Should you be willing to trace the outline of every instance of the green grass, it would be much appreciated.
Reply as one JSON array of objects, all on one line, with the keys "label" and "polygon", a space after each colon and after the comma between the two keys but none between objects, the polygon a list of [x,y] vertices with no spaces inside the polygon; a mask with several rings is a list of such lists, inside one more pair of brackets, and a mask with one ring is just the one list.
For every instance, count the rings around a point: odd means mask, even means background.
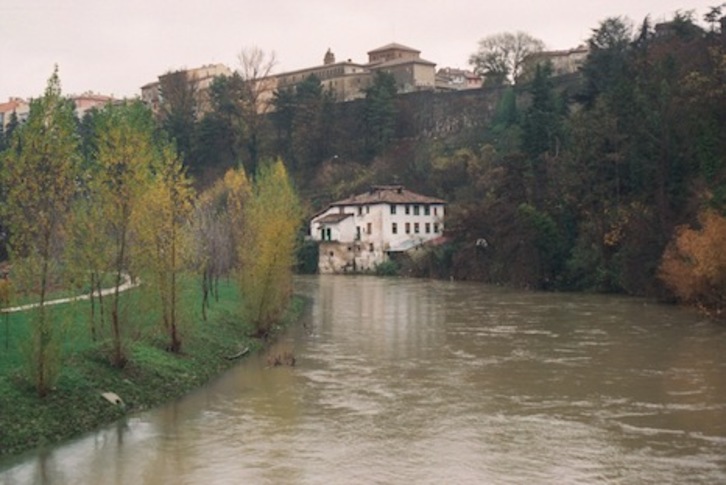
[{"label": "green grass", "polygon": [[[183,345],[181,354],[171,354],[165,350],[167,339],[161,330],[149,299],[153,293],[144,287],[124,294],[124,307],[134,325],[128,336],[130,360],[124,369],[116,369],[109,364],[109,339],[91,340],[89,328],[89,302],[79,302],[49,308],[51,316],[63,338],[63,361],[60,376],[52,392],[44,398],[39,398],[24,373],[25,358],[21,350],[29,335],[29,321],[32,311],[10,314],[6,349],[6,330],[5,315],[0,315],[0,456],[18,453],[36,446],[58,442],[117,419],[125,413],[146,409],[182,395],[199,386],[238,362],[226,359],[248,345],[254,352],[264,343],[247,337],[249,329],[237,315],[240,297],[232,284],[221,284],[219,302],[213,302],[206,322],[201,319],[199,308],[200,297],[196,281],[187,280],[183,294]],[[124,400],[126,407],[113,406],[101,397],[100,392],[113,391]],[[302,301],[295,299],[288,315],[288,321],[301,313]],[[106,335],[110,332],[104,326],[102,334]]]}]

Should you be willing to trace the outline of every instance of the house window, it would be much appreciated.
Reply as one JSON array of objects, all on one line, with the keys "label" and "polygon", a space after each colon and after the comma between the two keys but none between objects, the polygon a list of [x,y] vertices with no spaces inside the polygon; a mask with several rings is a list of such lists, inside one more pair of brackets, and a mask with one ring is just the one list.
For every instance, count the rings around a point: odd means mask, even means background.
[{"label": "house window", "polygon": [[406,222],[405,225],[405,232],[406,234],[410,234],[410,223]]},{"label": "house window", "polygon": [[425,233],[428,234],[430,233],[431,225],[430,223],[425,223]]},{"label": "house window", "polygon": [[372,234],[372,223],[368,222],[370,223],[367,223],[367,234]]},{"label": "house window", "polygon": [[369,251],[372,252],[374,251],[374,245],[371,243],[369,246]]},{"label": "house window", "polygon": [[360,240],[361,238],[361,228],[360,226],[356,226],[356,240]]},{"label": "house window", "polygon": [[366,206],[366,214],[369,214],[370,212],[370,207],[368,206]]},{"label": "house window", "polygon": [[397,234],[397,223],[393,222],[395,223],[392,223],[392,234]]},{"label": "house window", "polygon": [[420,232],[419,223],[414,223],[414,233],[417,234]]},{"label": "house window", "polygon": [[405,214],[408,215],[410,214],[410,205],[405,205]]},{"label": "house window", "polygon": [[430,214],[430,206],[426,205],[425,207],[424,205],[424,215],[429,216]]},{"label": "house window", "polygon": [[433,229],[434,233],[439,233],[439,225],[438,223],[434,223],[433,225]]},{"label": "house window", "polygon": [[363,212],[363,208],[364,207],[360,206],[358,208],[358,215],[361,216],[362,216]]},{"label": "house window", "polygon": [[395,215],[396,213],[396,206],[395,204],[391,204],[390,207],[390,213],[391,215]]},{"label": "house window", "polygon": [[419,214],[419,207],[418,205],[414,205],[413,210],[413,214],[414,216],[418,216]]},{"label": "house window", "polygon": [[438,215],[438,208],[436,207],[434,207],[434,216]]}]

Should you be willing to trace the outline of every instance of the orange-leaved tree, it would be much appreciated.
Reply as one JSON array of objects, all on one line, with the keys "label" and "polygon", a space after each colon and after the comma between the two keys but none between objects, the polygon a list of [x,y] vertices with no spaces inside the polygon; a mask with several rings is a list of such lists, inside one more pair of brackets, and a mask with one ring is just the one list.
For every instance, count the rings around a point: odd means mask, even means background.
[{"label": "orange-leaved tree", "polygon": [[686,226],[679,227],[674,238],[665,251],[659,270],[659,277],[680,301],[698,306],[703,310],[719,316],[726,305],[726,243],[726,218],[713,210],[705,210],[699,216],[699,229]]}]

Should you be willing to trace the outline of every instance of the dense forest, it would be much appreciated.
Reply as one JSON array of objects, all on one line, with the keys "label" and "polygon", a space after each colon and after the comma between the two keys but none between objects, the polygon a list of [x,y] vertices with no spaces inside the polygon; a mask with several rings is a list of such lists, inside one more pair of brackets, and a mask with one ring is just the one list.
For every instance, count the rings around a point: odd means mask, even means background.
[{"label": "dense forest", "polygon": [[[262,110],[260,84],[249,72],[269,69],[259,52],[233,76],[215,79],[203,106],[183,72],[171,73],[162,79],[163,101],[156,126],[170,136],[199,189],[210,186],[229,169],[241,166],[253,174],[264,160],[281,157],[294,181],[309,215],[329,202],[379,183],[403,183],[410,189],[448,200],[446,235],[449,242],[408,263],[404,271],[417,275],[475,280],[537,289],[612,292],[677,299],[719,314],[726,301],[726,155],[726,35],[719,22],[721,11],[715,7],[700,20],[691,12],[679,12],[658,32],[647,18],[639,26],[622,17],[607,18],[591,31],[587,61],[576,75],[555,78],[546,64],[515,81],[501,75],[497,83],[486,83],[467,111],[469,117],[452,130],[422,130],[419,93],[399,95],[393,77],[379,73],[361,100],[339,104],[314,76],[291,89],[275,92],[271,106]],[[93,120],[85,118],[77,123],[82,138]],[[452,94],[431,92],[428,99]]]}]

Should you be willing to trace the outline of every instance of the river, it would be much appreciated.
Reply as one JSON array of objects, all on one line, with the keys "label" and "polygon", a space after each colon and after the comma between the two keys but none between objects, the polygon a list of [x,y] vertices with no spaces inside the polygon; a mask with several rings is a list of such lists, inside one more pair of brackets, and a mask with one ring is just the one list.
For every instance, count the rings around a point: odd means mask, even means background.
[{"label": "river", "polygon": [[271,350],[275,353],[294,350],[297,366],[268,368],[265,355],[253,356],[206,387],[160,409],[145,412],[44,452],[33,452],[0,465],[0,484],[176,484],[299,483],[303,484],[412,483],[576,484],[587,483],[726,483],[726,328],[686,310],[625,297],[524,292],[471,283],[362,277],[324,276],[298,278],[296,291],[312,299],[308,315]]}]

